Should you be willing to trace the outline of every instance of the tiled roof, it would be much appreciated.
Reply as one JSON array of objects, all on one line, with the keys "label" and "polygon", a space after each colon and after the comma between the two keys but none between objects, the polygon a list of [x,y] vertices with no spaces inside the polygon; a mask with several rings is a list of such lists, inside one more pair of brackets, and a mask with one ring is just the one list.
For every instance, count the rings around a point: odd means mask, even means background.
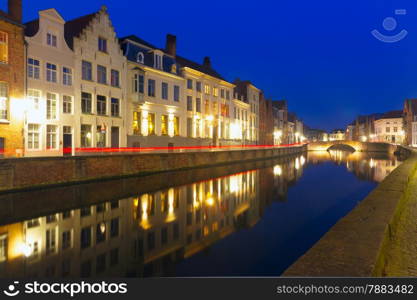
[{"label": "tiled roof", "polygon": [[[119,39],[119,41],[130,40],[145,46],[151,48],[155,49],[159,49],[158,47],[155,46],[144,40],[140,38],[135,35],[130,35]],[[163,51],[165,50],[160,49]]]},{"label": "tiled roof", "polygon": [[395,110],[397,111],[392,111],[384,113],[383,115],[378,118],[379,119],[397,118],[402,118],[403,116],[403,111],[401,110]]},{"label": "tiled roof", "polygon": [[91,14],[80,17],[72,20],[65,23],[65,39],[68,45],[72,50],[73,48],[73,41],[74,37],[79,37],[82,32],[89,24],[91,22],[98,12],[96,12]]}]

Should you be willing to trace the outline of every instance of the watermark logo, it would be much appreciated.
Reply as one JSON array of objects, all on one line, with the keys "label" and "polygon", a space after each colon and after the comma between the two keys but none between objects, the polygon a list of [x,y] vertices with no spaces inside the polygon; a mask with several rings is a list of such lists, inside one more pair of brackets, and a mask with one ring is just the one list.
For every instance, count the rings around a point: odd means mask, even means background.
[{"label": "watermark logo", "polygon": [[[408,35],[408,31],[404,29],[402,30],[398,33],[394,35],[387,35],[383,34],[376,29],[375,29],[371,31],[371,33],[375,38],[382,42],[387,43],[394,43],[398,42],[402,40]],[[396,19],[392,17],[388,17],[383,20],[382,26],[387,32],[391,32],[396,29],[398,24]],[[406,15],[408,10],[404,9],[398,9],[396,10],[395,11],[395,15]]]},{"label": "watermark logo", "polygon": [[12,297],[17,296],[20,292],[16,287],[19,283],[18,281],[14,281],[13,284],[10,284],[7,289],[3,291],[6,296]]}]

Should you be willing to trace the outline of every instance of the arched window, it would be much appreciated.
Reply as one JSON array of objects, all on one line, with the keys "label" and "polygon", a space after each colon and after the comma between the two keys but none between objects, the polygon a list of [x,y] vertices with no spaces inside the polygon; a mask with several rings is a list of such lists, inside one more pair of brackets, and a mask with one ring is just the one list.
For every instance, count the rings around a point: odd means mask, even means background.
[{"label": "arched window", "polygon": [[137,57],[137,61],[138,63],[142,63],[143,65],[144,61],[144,54],[142,52],[138,52]]}]

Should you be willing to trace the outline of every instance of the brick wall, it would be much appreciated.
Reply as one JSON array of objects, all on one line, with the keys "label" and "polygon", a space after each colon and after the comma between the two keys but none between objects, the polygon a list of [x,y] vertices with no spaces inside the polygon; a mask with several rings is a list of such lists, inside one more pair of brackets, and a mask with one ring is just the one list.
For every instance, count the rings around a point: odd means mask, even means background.
[{"label": "brick wall", "polygon": [[6,32],[8,35],[8,64],[0,64],[0,81],[8,83],[9,93],[9,105],[8,109],[9,113],[9,122],[0,122],[0,137],[5,138],[5,156],[12,156],[16,155],[16,150],[23,151],[23,139],[24,109],[24,98],[25,58],[24,40],[23,33],[23,28],[17,25],[1,20],[0,21],[0,31]]}]

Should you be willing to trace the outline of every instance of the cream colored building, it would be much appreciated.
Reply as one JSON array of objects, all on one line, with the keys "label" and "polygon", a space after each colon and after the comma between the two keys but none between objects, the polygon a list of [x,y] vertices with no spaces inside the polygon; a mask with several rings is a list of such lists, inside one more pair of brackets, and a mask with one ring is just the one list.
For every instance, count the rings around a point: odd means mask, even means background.
[{"label": "cream colored building", "polygon": [[375,133],[376,134],[371,137],[371,141],[377,142],[381,142],[399,144],[403,144],[405,137],[405,133],[403,124],[403,120],[401,112],[391,112],[385,114],[379,119],[374,121]]},{"label": "cream colored building", "polygon": [[27,110],[25,114],[25,156],[40,156],[63,155],[64,139],[68,148],[75,144],[74,137],[78,129],[77,122],[77,113],[79,116],[79,106],[75,105],[74,92],[74,53],[68,46],[64,36],[65,21],[55,9],[39,11],[39,19],[26,24],[27,62]]}]

